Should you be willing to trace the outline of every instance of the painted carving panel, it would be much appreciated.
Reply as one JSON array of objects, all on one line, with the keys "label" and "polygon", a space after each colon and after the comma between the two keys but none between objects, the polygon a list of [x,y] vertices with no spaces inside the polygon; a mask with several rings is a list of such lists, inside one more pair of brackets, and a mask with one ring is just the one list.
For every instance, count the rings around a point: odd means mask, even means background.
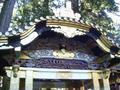
[{"label": "painted carving panel", "polygon": [[[24,52],[22,53],[24,54],[30,58],[33,59],[48,58],[54,58],[67,59],[72,60],[70,59],[82,60],[88,62],[94,61],[96,58],[95,56],[91,55],[81,52],[74,51],[72,52],[65,50],[32,50],[34,51]],[[28,58],[23,58],[21,55],[21,59],[26,59]]]}]

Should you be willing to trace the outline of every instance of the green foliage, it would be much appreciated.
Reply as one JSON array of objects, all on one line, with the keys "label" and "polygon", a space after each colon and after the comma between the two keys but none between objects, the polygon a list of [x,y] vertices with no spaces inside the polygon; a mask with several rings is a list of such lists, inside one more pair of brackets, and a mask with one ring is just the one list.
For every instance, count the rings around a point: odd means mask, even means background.
[{"label": "green foliage", "polygon": [[79,10],[81,15],[81,19],[84,19],[82,20],[87,21],[94,24],[95,25],[97,25],[101,27],[101,29],[102,27],[104,31],[108,33],[109,36],[110,34],[110,37],[114,39],[114,41],[118,42],[120,45],[120,40],[118,40],[120,37],[120,30],[119,30],[120,28],[117,29],[115,25],[114,24],[113,20],[107,15],[107,12],[112,13],[118,12],[118,7],[114,0],[82,0],[81,3],[80,10]]},{"label": "green foliage", "polygon": [[[79,1],[75,0],[71,0],[72,2],[72,4],[76,5],[75,3],[79,2],[80,5],[74,6],[78,8],[79,10],[78,14],[79,13],[81,14],[81,18],[79,19],[81,19],[88,22],[93,23],[95,25],[97,25],[101,27],[104,31],[109,33],[112,34],[116,35],[117,34],[115,33],[120,34],[120,30],[117,30],[114,26],[114,24],[111,18],[109,16],[108,18],[107,12],[109,12],[113,13],[118,11],[118,8],[114,0],[77,0]],[[58,8],[64,5],[66,0],[64,2],[60,0],[17,0],[17,10],[15,14],[14,13],[12,22],[14,26],[14,27],[18,27],[18,25],[21,29],[22,28],[30,22],[34,21],[35,18],[40,19],[38,18],[42,16],[44,17],[48,15],[53,15],[51,8],[53,7]],[[78,2],[75,2],[76,1]]]},{"label": "green foliage", "polygon": [[51,10],[49,8],[49,0],[18,0],[16,6],[17,4],[17,9],[15,15],[14,13],[12,22],[14,26],[14,27],[18,27],[18,26],[22,28],[30,22],[34,21],[34,19],[39,19],[42,15],[44,17],[48,15],[52,15],[53,14]]},{"label": "green foliage", "polygon": [[81,18],[86,21],[91,22],[96,25],[98,24],[98,25],[103,27],[104,28],[110,29],[108,28],[113,27],[109,24],[113,23],[111,18],[107,16],[106,11],[113,12],[117,11],[118,10],[116,5],[114,1],[115,0],[83,0],[83,2],[81,2],[81,6],[80,10]]}]

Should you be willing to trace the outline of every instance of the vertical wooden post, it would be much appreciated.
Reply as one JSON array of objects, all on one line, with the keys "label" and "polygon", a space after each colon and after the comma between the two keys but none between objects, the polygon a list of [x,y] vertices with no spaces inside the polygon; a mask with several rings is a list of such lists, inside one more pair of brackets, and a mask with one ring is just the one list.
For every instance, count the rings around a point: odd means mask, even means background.
[{"label": "vertical wooden post", "polygon": [[68,82],[68,90],[73,90],[73,85],[72,81],[70,82]]},{"label": "vertical wooden post", "polygon": [[64,88],[56,88],[56,90],[67,90]]},{"label": "vertical wooden post", "polygon": [[41,90],[47,90],[47,88],[41,88]]},{"label": "vertical wooden post", "polygon": [[93,80],[94,90],[100,90],[99,80],[97,74],[98,73],[92,72]]},{"label": "vertical wooden post", "polygon": [[85,90],[84,83],[84,81],[81,81],[81,83],[80,90]]},{"label": "vertical wooden post", "polygon": [[103,79],[104,90],[110,90],[109,79],[107,78],[108,79]]},{"label": "vertical wooden post", "polygon": [[33,71],[27,70],[29,71],[26,71],[25,84],[25,90],[33,90]]},{"label": "vertical wooden post", "polygon": [[13,74],[14,74],[12,70],[11,74],[10,83],[10,90],[19,90],[19,75],[16,76],[18,77],[14,77]]},{"label": "vertical wooden post", "polygon": [[75,90],[75,88],[72,89]]}]

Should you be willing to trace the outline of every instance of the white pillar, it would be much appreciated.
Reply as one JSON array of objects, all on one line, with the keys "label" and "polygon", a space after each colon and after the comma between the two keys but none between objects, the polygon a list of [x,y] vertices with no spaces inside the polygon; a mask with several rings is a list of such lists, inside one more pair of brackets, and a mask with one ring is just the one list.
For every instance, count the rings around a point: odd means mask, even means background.
[{"label": "white pillar", "polygon": [[92,73],[93,79],[94,90],[100,90],[99,80],[98,77],[97,73],[94,72]]},{"label": "white pillar", "polygon": [[47,88],[41,88],[41,90],[47,90]]},{"label": "white pillar", "polygon": [[10,85],[10,90],[19,90],[19,74],[18,72],[17,77],[13,77],[13,71],[11,72]]},{"label": "white pillar", "polygon": [[26,71],[25,84],[25,90],[33,90],[33,71],[27,70],[29,71]]},{"label": "white pillar", "polygon": [[109,79],[103,79],[104,90],[110,90]]},{"label": "white pillar", "polygon": [[81,83],[80,90],[85,90],[84,83],[84,81],[81,81]]}]

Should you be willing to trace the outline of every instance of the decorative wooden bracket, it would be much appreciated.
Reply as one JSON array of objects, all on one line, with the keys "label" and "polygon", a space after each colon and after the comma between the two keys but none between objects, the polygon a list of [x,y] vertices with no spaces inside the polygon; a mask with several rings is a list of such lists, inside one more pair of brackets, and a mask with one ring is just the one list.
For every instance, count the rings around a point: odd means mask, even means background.
[{"label": "decorative wooden bracket", "polygon": [[103,73],[103,78],[108,79],[109,79],[111,71],[109,70],[104,70]]},{"label": "decorative wooden bracket", "polygon": [[18,65],[13,65],[12,69],[13,73],[13,77],[17,78],[17,76],[19,69],[20,66]]}]

